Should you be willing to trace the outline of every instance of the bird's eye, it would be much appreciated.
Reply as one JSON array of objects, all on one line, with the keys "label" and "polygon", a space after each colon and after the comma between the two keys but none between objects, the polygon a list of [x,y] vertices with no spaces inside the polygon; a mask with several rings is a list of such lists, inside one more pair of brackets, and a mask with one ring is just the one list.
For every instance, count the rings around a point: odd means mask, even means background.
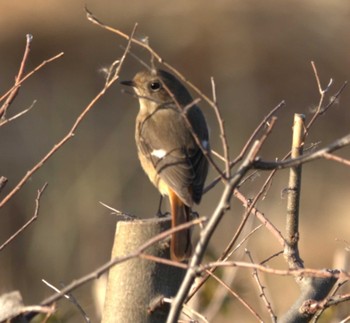
[{"label": "bird's eye", "polygon": [[155,92],[159,91],[161,88],[161,83],[158,81],[154,81],[150,83],[149,86],[152,91]]}]

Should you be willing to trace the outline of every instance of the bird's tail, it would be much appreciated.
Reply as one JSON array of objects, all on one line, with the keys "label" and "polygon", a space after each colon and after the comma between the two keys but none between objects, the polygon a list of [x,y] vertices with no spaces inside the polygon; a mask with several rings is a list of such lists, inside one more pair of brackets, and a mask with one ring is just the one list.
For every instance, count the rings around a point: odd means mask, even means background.
[{"label": "bird's tail", "polygon": [[[171,260],[183,261],[187,259],[191,256],[192,251],[191,236],[191,229],[189,228],[173,233],[172,235],[170,248],[171,256]],[[176,193],[170,190],[169,195],[171,205],[172,223],[172,228],[185,223],[190,220],[190,214],[191,210],[188,206],[183,203]]]}]

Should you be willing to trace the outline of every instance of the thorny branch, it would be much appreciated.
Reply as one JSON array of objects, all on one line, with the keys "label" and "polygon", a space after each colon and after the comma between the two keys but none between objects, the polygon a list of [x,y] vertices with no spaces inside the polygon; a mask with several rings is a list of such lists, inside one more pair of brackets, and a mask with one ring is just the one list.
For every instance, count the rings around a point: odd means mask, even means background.
[{"label": "thorny branch", "polygon": [[238,299],[241,304],[249,310],[249,311],[258,321],[263,322],[262,318],[259,315],[244,299],[235,292],[223,281],[217,276],[210,271],[207,271],[207,274],[214,278],[217,282],[221,285],[234,297]]},{"label": "thorny branch", "polygon": [[[265,292],[265,286],[262,285],[258,272],[256,269],[253,269],[253,274],[252,274],[256,282],[259,289],[260,294],[259,295],[263,301],[267,310],[270,315],[272,323],[273,322],[277,322],[277,317],[272,308],[272,306]],[[251,263],[255,263],[252,257],[250,252],[246,249],[246,253],[251,262]]]}]

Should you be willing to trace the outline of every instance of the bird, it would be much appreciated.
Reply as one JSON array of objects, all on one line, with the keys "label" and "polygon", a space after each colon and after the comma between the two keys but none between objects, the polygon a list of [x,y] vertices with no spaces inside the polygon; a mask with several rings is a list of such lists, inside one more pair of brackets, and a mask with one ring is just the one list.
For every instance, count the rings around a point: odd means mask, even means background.
[{"label": "bird", "polygon": [[[162,69],[153,69],[139,71],[131,81],[122,81],[121,84],[132,87],[139,101],[139,111],[136,118],[135,137],[138,155],[142,168],[161,194],[169,197],[171,212],[171,228],[190,221],[193,204],[200,204],[204,185],[208,172],[208,159],[206,155],[210,153],[209,132],[205,116],[199,107],[195,104],[188,90],[173,74]],[[191,228],[172,233],[170,244],[170,251],[171,259],[179,262],[188,260],[192,255]]]}]

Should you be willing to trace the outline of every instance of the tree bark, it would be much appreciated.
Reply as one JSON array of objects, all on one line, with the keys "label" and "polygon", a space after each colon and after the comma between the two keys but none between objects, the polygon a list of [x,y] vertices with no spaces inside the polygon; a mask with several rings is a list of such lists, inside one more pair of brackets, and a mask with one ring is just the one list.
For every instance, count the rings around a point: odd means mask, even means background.
[{"label": "tree bark", "polygon": [[[185,274],[185,270],[175,267],[154,262],[137,257],[120,264],[110,269],[109,274],[103,314],[102,317],[102,323],[126,323],[130,322],[137,323],[161,323],[165,322],[168,315],[169,307],[168,303],[162,306],[153,306],[164,297],[172,297],[176,294]],[[112,258],[124,256],[134,251],[143,244],[158,234],[170,228],[171,224],[169,218],[156,218],[156,219],[125,221],[119,221],[116,226],[115,238],[112,253]],[[169,246],[169,242],[161,241],[148,248],[145,253],[155,256],[170,259]],[[152,311],[149,310],[153,307]]]}]

